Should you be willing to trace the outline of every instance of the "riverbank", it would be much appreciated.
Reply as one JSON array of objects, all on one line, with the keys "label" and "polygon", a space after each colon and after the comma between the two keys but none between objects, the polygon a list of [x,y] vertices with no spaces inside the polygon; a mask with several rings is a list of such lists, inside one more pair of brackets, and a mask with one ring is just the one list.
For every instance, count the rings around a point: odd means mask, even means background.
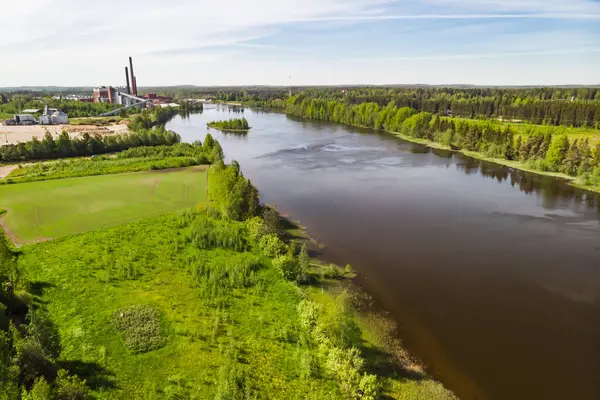
[{"label": "riverbank", "polygon": [[383,131],[386,133],[400,138],[407,141],[427,146],[431,148],[461,153],[469,157],[497,164],[527,172],[561,179],[566,181],[570,185],[577,188],[594,192],[600,193],[600,187],[585,185],[578,183],[579,178],[570,176],[566,174],[558,172],[544,171],[533,169],[524,164],[519,161],[515,161],[497,158],[488,157],[478,152],[461,149],[453,149],[449,146],[436,142],[425,139],[415,138],[408,135],[396,132]]}]

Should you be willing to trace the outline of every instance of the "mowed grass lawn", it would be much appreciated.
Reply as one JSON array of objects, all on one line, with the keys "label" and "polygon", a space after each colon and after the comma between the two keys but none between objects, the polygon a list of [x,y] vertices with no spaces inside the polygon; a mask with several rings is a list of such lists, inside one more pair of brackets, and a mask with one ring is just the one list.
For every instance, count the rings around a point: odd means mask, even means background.
[{"label": "mowed grass lawn", "polygon": [[120,224],[169,212],[207,202],[207,166],[112,175],[62,179],[0,186],[0,209],[4,209],[8,212],[0,217],[3,226],[13,241],[18,244],[23,244],[47,240]]}]

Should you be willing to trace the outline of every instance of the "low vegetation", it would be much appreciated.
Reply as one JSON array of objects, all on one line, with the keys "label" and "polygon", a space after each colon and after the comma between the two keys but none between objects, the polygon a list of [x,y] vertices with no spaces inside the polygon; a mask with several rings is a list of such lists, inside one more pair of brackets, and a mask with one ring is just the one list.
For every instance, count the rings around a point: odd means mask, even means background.
[{"label": "low vegetation", "polygon": [[179,143],[172,145],[137,147],[114,154],[88,158],[52,161],[22,165],[13,171],[4,179],[0,179],[0,184],[7,184],[76,177],[156,170],[172,168],[179,168],[212,163],[221,159],[222,151],[219,144],[211,138],[206,141],[206,146],[199,142],[193,144]]},{"label": "low vegetation", "polygon": [[124,343],[127,348],[134,353],[142,353],[151,351],[163,347],[166,341],[161,324],[160,313],[156,308],[148,305],[137,305],[117,310],[111,316],[114,325],[122,334]]},{"label": "low vegetation", "polygon": [[119,116],[112,116],[108,117],[97,117],[75,118],[69,118],[69,125],[87,125],[106,126],[119,123],[123,121],[123,117]]},{"label": "low vegetation", "polygon": [[214,128],[225,131],[246,131],[250,129],[246,118],[242,118],[240,119],[234,119],[219,121],[215,121],[207,123],[208,127]]}]

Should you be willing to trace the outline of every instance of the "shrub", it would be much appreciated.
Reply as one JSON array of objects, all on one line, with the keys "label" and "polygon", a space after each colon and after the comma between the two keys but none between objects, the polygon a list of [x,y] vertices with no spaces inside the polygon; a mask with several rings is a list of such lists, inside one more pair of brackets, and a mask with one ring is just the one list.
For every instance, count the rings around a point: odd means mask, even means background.
[{"label": "shrub", "polygon": [[260,238],[259,243],[259,247],[262,253],[267,256],[271,258],[277,257],[281,255],[285,252],[286,246],[279,238],[276,234],[267,234]]},{"label": "shrub", "polygon": [[21,400],[52,400],[52,391],[51,387],[44,378],[38,378],[29,392],[24,392]]},{"label": "shrub", "polygon": [[166,343],[166,339],[162,330],[159,311],[152,307],[147,305],[137,305],[124,309],[118,310],[113,313],[112,319],[115,326],[122,333],[125,344],[128,349],[135,353],[141,353],[151,351],[163,347]]},{"label": "shrub", "polygon": [[89,391],[85,380],[81,380],[76,376],[69,376],[66,370],[60,370],[58,373],[58,377],[56,381],[56,400],[84,400],[89,398]]},{"label": "shrub", "polygon": [[249,235],[253,240],[259,241],[265,233],[265,224],[262,218],[257,216],[249,219],[244,222]]},{"label": "shrub", "polygon": [[296,260],[288,256],[279,256],[273,260],[273,265],[278,269],[281,274],[286,280],[295,281],[298,275],[298,264]]}]

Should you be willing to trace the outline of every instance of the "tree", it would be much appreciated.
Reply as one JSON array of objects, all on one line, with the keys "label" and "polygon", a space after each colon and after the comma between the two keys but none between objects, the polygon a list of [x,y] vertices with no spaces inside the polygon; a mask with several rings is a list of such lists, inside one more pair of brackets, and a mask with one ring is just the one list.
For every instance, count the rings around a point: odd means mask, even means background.
[{"label": "tree", "polygon": [[89,398],[88,392],[89,391],[86,385],[86,381],[80,379],[76,376],[71,376],[64,370],[60,370],[58,373],[58,377],[56,381],[56,400],[85,400]]},{"label": "tree", "polygon": [[546,156],[546,161],[551,169],[554,171],[558,171],[562,166],[563,162],[566,158],[569,147],[569,141],[566,135],[558,135],[553,138],[551,143]]}]

